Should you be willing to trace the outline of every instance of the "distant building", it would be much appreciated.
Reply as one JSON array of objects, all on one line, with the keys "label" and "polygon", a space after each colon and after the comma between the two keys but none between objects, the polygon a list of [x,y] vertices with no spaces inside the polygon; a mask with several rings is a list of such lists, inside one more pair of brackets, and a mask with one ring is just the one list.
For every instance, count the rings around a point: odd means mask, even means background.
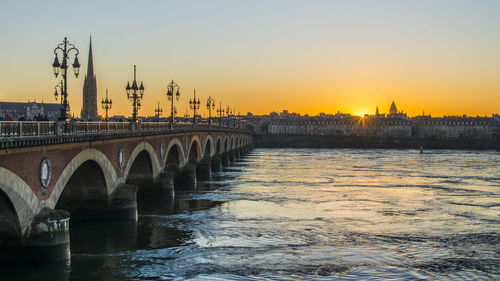
[{"label": "distant building", "polygon": [[0,102],[0,119],[5,120],[17,121],[18,120],[56,120],[60,115],[61,104],[55,103],[38,103],[35,101],[31,102],[29,101],[25,103],[21,102]]},{"label": "distant building", "polygon": [[487,117],[449,116],[434,118],[424,115],[410,118],[402,111],[398,111],[395,102],[391,103],[388,115],[380,114],[377,107],[375,115],[361,117],[338,113],[334,115],[320,114],[319,116],[311,117],[290,116],[286,118],[284,114],[271,114],[267,120],[261,122],[261,127],[269,134],[292,135],[314,135],[337,136],[360,136],[384,138],[417,139],[489,139],[500,138],[500,115],[495,115]]},{"label": "distant building", "polygon": [[393,101],[391,105],[389,110],[389,114],[397,114],[398,112],[397,108],[394,101]]},{"label": "distant building", "polygon": [[495,122],[493,118],[484,117],[452,116],[433,118],[429,116],[418,116],[412,119],[414,134],[415,138],[426,139],[424,138],[443,139],[453,139],[457,138],[468,139],[491,139],[493,136],[496,129],[495,126]]},{"label": "distant building", "polygon": [[84,82],[83,91],[83,101],[81,115],[82,120],[97,120],[99,119],[97,111],[97,92],[96,77],[94,73],[93,65],[92,46],[92,42],[90,38],[89,52],[87,72]]},{"label": "distant building", "polygon": [[393,101],[390,107],[388,117],[392,117],[405,118],[407,117],[406,113],[405,113],[402,111],[398,112],[398,110],[394,101]]}]

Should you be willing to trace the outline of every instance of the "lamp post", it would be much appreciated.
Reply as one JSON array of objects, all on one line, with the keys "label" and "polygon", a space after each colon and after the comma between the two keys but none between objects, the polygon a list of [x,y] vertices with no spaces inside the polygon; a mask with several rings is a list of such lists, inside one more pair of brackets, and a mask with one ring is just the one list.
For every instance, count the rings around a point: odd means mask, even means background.
[{"label": "lamp post", "polygon": [[108,119],[108,109],[109,111],[112,107],[112,100],[109,98],[108,100],[108,89],[106,89],[106,98],[101,100],[102,109],[106,110],[105,111],[105,120],[107,123]]},{"label": "lamp post", "polygon": [[[176,110],[174,110],[174,96],[176,100],[179,100],[180,93],[179,92],[180,87],[172,80],[168,86],[167,87],[167,96],[169,101],[171,101],[171,110],[170,125],[171,129],[173,129],[174,119],[174,115],[176,114]],[[174,91],[176,92],[175,95],[174,95]]]},{"label": "lamp post", "polygon": [[232,113],[232,111],[230,107],[228,106],[227,105],[226,112],[228,119],[228,127],[230,127],[230,120],[231,122],[230,116]]},{"label": "lamp post", "polygon": [[[58,90],[58,88],[61,93],[61,98],[62,96],[63,91],[64,83],[62,79],[54,88],[55,90],[54,95],[56,102],[58,99],[59,94]],[[62,108],[63,101],[62,97],[61,100],[61,106]]]},{"label": "lamp post", "polygon": [[[54,50],[55,58],[53,64],[53,68],[55,77],[57,77],[60,71],[63,78],[61,88],[61,104],[60,115],[59,119],[69,123],[70,115],[70,110],[68,101],[67,84],[67,74],[69,54],[72,50],[76,52],[74,61],[72,65],[74,71],[75,77],[78,77],[80,68],[80,64],[78,58],[79,50],[72,44],[67,40],[67,37],[65,37],[62,43],[58,44],[58,45]],[[58,50],[62,55],[62,64],[59,63],[58,56]]]},{"label": "lamp post", "polygon": [[137,122],[137,118],[138,110],[140,109],[141,105],[141,101],[143,97],[144,89],[145,89],[143,85],[142,80],[139,87],[137,86],[136,77],[136,65],[134,65],[134,79],[131,87],[129,81],[127,82],[126,91],[127,97],[133,104],[133,115],[132,120],[135,124]]},{"label": "lamp post", "polygon": [[209,111],[209,124],[210,126],[212,122],[211,121],[211,113],[212,109],[215,109],[215,101],[210,95],[209,98],[207,100],[207,105],[206,103],[207,108]]},{"label": "lamp post", "polygon": [[220,101],[219,109],[217,109],[217,113],[219,117],[219,125],[222,126],[222,118],[224,113],[224,109],[222,109],[221,103]]},{"label": "lamp post", "polygon": [[199,109],[200,105],[200,99],[196,100],[196,89],[194,89],[194,94],[193,99],[190,99],[189,103],[190,107],[193,111],[193,126],[195,125],[196,121],[196,110]]},{"label": "lamp post", "polygon": [[159,107],[155,108],[155,117],[159,119],[157,120],[160,121],[160,117],[163,112],[162,108],[160,108],[160,105],[158,101],[158,106]]}]

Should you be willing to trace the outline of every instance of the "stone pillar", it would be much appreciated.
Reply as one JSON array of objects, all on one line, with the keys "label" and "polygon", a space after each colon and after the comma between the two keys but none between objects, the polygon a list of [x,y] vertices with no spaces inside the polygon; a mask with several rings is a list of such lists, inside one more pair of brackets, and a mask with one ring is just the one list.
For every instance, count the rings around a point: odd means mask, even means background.
[{"label": "stone pillar", "polygon": [[174,184],[175,188],[186,189],[192,189],[196,188],[197,181],[196,176],[196,165],[194,164],[186,164],[183,168],[182,167],[174,177]]},{"label": "stone pillar", "polygon": [[205,157],[196,167],[196,176],[198,181],[210,181],[211,179],[211,163],[210,159],[206,158]]},{"label": "stone pillar", "polygon": [[236,157],[234,149],[233,151],[230,151],[229,154],[230,163],[234,164],[236,161]]},{"label": "stone pillar", "polygon": [[211,168],[213,172],[218,172],[222,171],[222,157],[220,155],[216,155],[212,157],[211,162]]},{"label": "stone pillar", "polygon": [[137,221],[138,214],[137,213],[137,191],[138,187],[136,185],[128,184],[120,184],[116,189],[114,193],[110,196],[109,205],[108,216],[108,220],[119,221]]},{"label": "stone pillar", "polygon": [[28,234],[25,239],[23,252],[25,261],[36,263],[48,263],[69,260],[71,256],[70,254],[69,219],[70,215],[67,211],[55,209],[44,209],[34,217]]},{"label": "stone pillar", "polygon": [[230,162],[229,156],[228,153],[224,153],[221,155],[222,165],[224,167],[229,167],[231,163]]},{"label": "stone pillar", "polygon": [[141,212],[144,211],[155,211],[168,209],[170,208],[171,200],[175,196],[174,187],[174,179],[175,171],[167,171],[159,174],[159,175],[154,184],[145,186],[141,186],[138,191],[138,208]]}]

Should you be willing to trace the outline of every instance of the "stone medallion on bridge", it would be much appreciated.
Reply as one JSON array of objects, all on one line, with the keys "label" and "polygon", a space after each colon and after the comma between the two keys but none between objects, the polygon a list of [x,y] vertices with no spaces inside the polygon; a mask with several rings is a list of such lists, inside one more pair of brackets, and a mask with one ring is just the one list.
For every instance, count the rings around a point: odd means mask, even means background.
[{"label": "stone medallion on bridge", "polygon": [[118,161],[120,169],[120,172],[123,172],[124,160],[124,149],[122,148],[120,148],[118,157]]},{"label": "stone medallion on bridge", "polygon": [[160,155],[161,159],[164,159],[165,154],[164,156],[165,151],[164,148],[164,143],[161,143],[160,148]]},{"label": "stone medallion on bridge", "polygon": [[45,195],[47,192],[48,183],[49,183],[51,175],[51,166],[50,162],[48,158],[44,157],[41,162],[40,167],[40,181],[42,188],[42,195]]}]

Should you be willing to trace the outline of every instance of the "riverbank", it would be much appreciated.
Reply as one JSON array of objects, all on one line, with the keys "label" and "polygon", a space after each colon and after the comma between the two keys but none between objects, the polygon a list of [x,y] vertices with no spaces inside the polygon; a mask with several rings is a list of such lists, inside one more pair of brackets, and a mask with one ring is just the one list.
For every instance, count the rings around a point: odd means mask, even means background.
[{"label": "riverbank", "polygon": [[256,135],[254,139],[256,147],[263,148],[376,148],[389,149],[393,148],[410,149],[418,149],[422,146],[425,149],[455,149],[488,150],[500,150],[500,140],[450,139],[407,139],[385,138],[364,137],[352,136],[329,136],[307,135],[280,135],[263,134]]}]

